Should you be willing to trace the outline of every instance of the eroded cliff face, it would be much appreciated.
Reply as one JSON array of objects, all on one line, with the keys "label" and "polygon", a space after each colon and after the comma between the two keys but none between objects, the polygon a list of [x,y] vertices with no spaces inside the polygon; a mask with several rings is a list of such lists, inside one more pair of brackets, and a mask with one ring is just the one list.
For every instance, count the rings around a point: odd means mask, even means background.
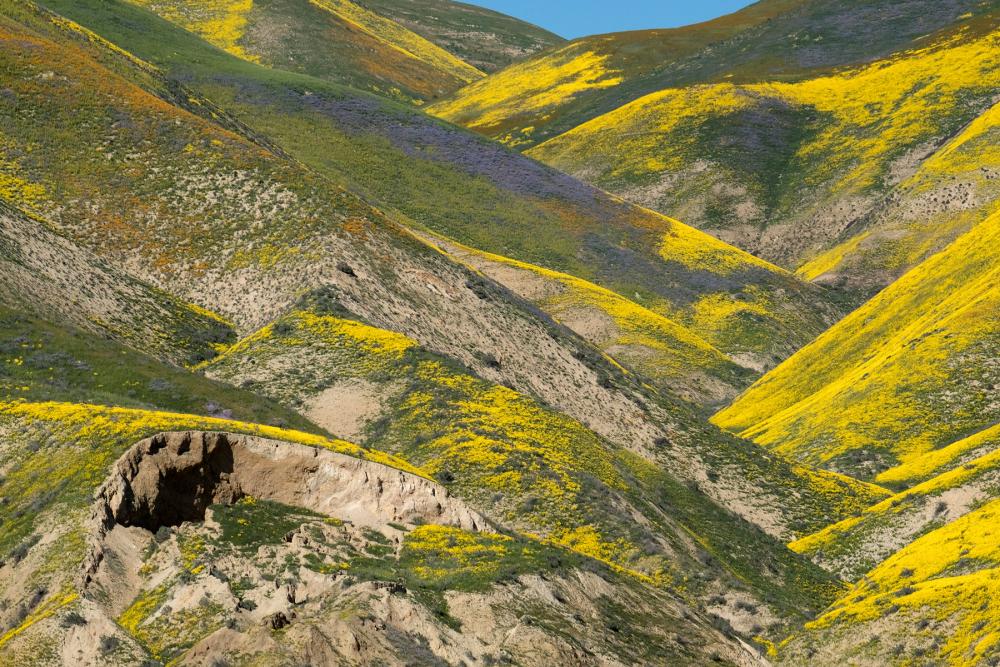
[{"label": "eroded cliff face", "polygon": [[542,542],[503,534],[441,486],[418,475],[314,447],[224,432],[189,431],[162,433],[138,442],[120,457],[96,495],[89,521],[90,552],[79,581],[80,598],[41,620],[32,632],[61,646],[61,665],[135,664],[150,659],[202,666],[250,658],[263,664],[466,664],[485,665],[497,663],[603,665],[690,663],[756,664],[752,652],[714,628],[699,612],[672,594]]},{"label": "eroded cliff face", "polygon": [[430,523],[477,531],[490,525],[484,518],[450,495],[445,488],[429,480],[384,465],[304,445],[226,433],[192,431],[160,434],[137,443],[120,458],[108,480],[98,491],[92,515],[94,550],[85,571],[85,584],[99,571],[103,552],[102,540],[115,526],[138,527],[153,533],[164,527],[204,521],[206,510],[212,505],[229,505],[246,497],[282,503],[345,520],[361,526],[377,527],[387,523]]}]

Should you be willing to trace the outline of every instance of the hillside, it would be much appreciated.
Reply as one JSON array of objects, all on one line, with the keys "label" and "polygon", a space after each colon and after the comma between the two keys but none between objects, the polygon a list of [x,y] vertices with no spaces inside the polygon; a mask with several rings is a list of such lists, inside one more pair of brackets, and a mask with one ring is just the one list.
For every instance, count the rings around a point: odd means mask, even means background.
[{"label": "hillside", "polygon": [[483,72],[387,17],[348,0],[257,0],[253,2],[206,2],[202,0],[129,0],[199,35],[215,46],[243,59],[310,75],[416,104],[441,96],[483,76]]},{"label": "hillside", "polygon": [[655,313],[615,293],[578,278],[437,239],[437,243],[451,255],[468,264],[532,303],[619,362],[638,372],[657,386],[697,404],[718,405],[734,397],[756,377],[756,373],[740,365],[695,333],[696,322],[690,328]]},{"label": "hillside", "polygon": [[[988,178],[989,157],[975,160],[976,171],[958,183],[942,174],[961,169],[961,144],[967,141],[975,151],[976,135],[990,132],[990,115],[976,118],[993,105],[998,83],[998,24],[995,16],[972,21],[935,43],[859,69],[850,69],[793,83],[715,84],[666,89],[639,99],[528,150],[533,157],[640,204],[674,215],[727,241],[788,268],[795,268],[823,252],[800,271],[808,279],[818,278],[861,243],[869,262],[842,272],[845,281],[882,287],[969,227],[979,210],[968,211],[995,200],[990,190],[974,186]],[[910,220],[928,209],[926,201],[942,211],[938,219],[907,225],[904,240],[894,220],[910,210]],[[862,237],[862,221],[881,207],[897,211],[878,211],[882,218]],[[935,158],[934,151],[964,131]],[[879,244],[872,234],[892,239]],[[826,253],[842,239],[842,247]]]},{"label": "hillside", "polygon": [[[20,427],[17,439],[4,448],[6,456],[43,434],[44,467],[37,456],[20,456],[2,488],[28,510],[22,516],[51,526],[44,536],[5,526],[4,547],[14,543],[16,556],[6,561],[3,622],[0,650],[10,664],[134,664],[146,661],[254,658],[269,662],[292,658],[323,662],[345,655],[364,663],[403,654],[431,661],[473,655],[485,663],[502,654],[525,659],[595,655],[626,662],[674,660],[750,665],[752,657],[681,600],[632,577],[530,537],[497,533],[479,516],[407,463],[339,441],[290,431],[184,415],[75,405],[32,403],[0,406],[3,425]],[[492,629],[520,632],[531,640],[506,648]],[[233,457],[231,473],[220,479],[205,471],[224,456]],[[575,621],[561,609],[562,600],[594,612],[584,621]],[[523,630],[514,609],[529,610],[545,622]],[[185,479],[203,484],[203,497],[178,494]],[[476,621],[497,598],[504,600],[489,626]],[[30,478],[41,471],[51,486],[41,490]],[[628,629],[623,638],[601,632],[608,625]],[[322,461],[326,474],[309,471],[309,461]],[[314,492],[302,494],[296,482],[305,478]],[[160,473],[162,482],[149,484],[147,475]]]},{"label": "hillside", "polygon": [[766,376],[712,419],[715,423],[794,458],[891,485],[901,485],[906,478],[895,471],[930,459],[937,462],[924,470],[924,478],[955,466],[956,462],[936,457],[950,445],[998,421],[1000,410],[995,389],[1000,379],[1000,335],[996,315],[1000,306],[998,241],[1000,237],[1000,216],[993,214],[939,253],[918,266]]},{"label": "hillside", "polygon": [[431,108],[433,113],[519,148],[529,148],[651,93],[680,86],[727,81],[732,84],[801,79],[818,70],[874,61],[901,50],[918,46],[936,32],[996,8],[996,2],[973,0],[878,0],[870,3],[851,0],[763,0],[735,13],[708,22],[678,29],[637,31],[585,37],[556,50],[547,51],[467,87]]},{"label": "hillside", "polygon": [[[16,208],[4,199],[0,199],[0,305],[29,312],[59,324],[82,328],[93,334],[112,338],[129,346],[175,362],[196,363],[216,355],[216,346],[232,341],[236,335],[231,325],[212,313],[182,301],[133,278],[54,232],[44,221]],[[45,192],[39,185],[36,192]]]},{"label": "hillside", "polygon": [[[596,36],[569,43],[519,20],[449,0],[0,0],[0,664],[16,667],[227,665],[739,665],[990,665],[1000,659],[995,526],[1000,494],[1000,220],[996,140],[1000,6],[991,0],[764,0],[730,16],[688,28]],[[470,130],[429,115],[422,106],[471,82],[440,105],[499,123]]]},{"label": "hillside", "polygon": [[[216,112],[221,107],[241,122],[243,135],[266,136],[309,167],[363,197],[402,225],[427,229],[479,249],[581,277],[630,298],[654,312],[682,323],[697,321],[714,346],[758,368],[769,368],[819,333],[840,314],[825,293],[780,270],[655,213],[632,206],[483,139],[435,121],[418,112],[330,84],[256,66],[205,47],[201,41],[123,3],[47,1],[46,5],[63,12],[170,73],[167,82],[179,80],[215,104],[194,106],[181,99],[194,113]],[[145,37],[152,32],[170,37],[155,43]]]},{"label": "hillside", "polygon": [[[548,410],[530,397],[474,377],[448,361],[419,348],[413,340],[348,319],[321,292],[275,322],[243,340],[205,368],[210,376],[253,389],[299,411],[324,427],[376,449],[393,452],[422,467],[495,522],[546,538],[592,557],[653,577],[668,587],[699,572],[684,588],[703,601],[721,595],[727,598],[718,611],[745,633],[750,627],[734,602],[748,596],[772,618],[764,627],[809,604],[790,591],[804,587],[822,596],[834,585],[785,555],[777,544],[747,525],[741,526],[681,481],[688,475],[679,466],[692,456],[674,452],[677,462],[666,475],[654,455],[637,456],[602,439],[580,423]],[[772,462],[766,474],[798,487],[806,503],[819,501],[822,484],[844,484],[834,479],[810,479]],[[858,487],[853,506],[880,494]],[[771,576],[761,577],[757,569],[764,558]],[[726,485],[728,474],[720,468],[715,482]]]},{"label": "hillside", "polygon": [[1000,486],[1000,424],[984,430],[951,446],[952,451],[961,449],[962,457],[950,470],[872,506],[861,515],[830,526],[819,532],[793,542],[791,548],[810,557],[845,580],[856,581],[867,571],[923,534],[957,519],[995,497]]},{"label": "hillside", "polygon": [[846,229],[839,244],[802,266],[798,272],[804,278],[822,283],[869,289],[886,285],[924,258],[940,250],[977,222],[993,213],[1000,202],[1000,154],[996,149],[1000,127],[1000,106],[996,105],[969,124],[956,136],[920,164],[916,172],[890,191],[888,196],[867,215]]},{"label": "hillside", "polygon": [[[190,402],[162,408],[142,373],[122,387],[121,378],[47,397],[73,402],[11,402],[13,432],[27,432],[22,420],[54,433],[70,428],[63,454],[13,445],[15,474],[4,480],[31,508],[15,507],[7,547],[29,556],[13,581],[39,577],[45,550],[34,539],[55,516],[83,516],[89,498],[121,454],[179,465],[205,450],[163,448],[160,431],[228,432],[308,445],[421,475],[434,474],[463,505],[506,535],[541,536],[556,550],[554,571],[570,579],[578,574],[564,561],[641,582],[636,594],[667,601],[661,611],[692,609],[692,636],[718,636],[708,618],[732,637],[780,636],[842,591],[841,584],[781,544],[848,517],[886,496],[880,488],[792,463],[719,431],[666,383],[654,387],[522,298],[425,242],[399,223],[412,221],[397,211],[384,213],[331,179],[334,170],[311,169],[292,157],[304,143],[286,145],[291,129],[271,135],[268,124],[302,112],[293,104],[281,115],[249,115],[231,91],[309,81],[331,99],[364,100],[404,118],[421,118],[415,112],[314,79],[268,69],[205,46],[184,57],[211,57],[245,80],[229,89],[216,78],[172,80],[161,69],[77,24],[16,2],[3,5],[0,75],[13,103],[0,118],[19,184],[10,197],[43,218],[73,247],[124,274],[228,321],[242,339],[221,341],[201,369],[241,387],[239,392],[216,382],[206,389],[190,374]],[[124,560],[143,552],[163,574],[127,580],[92,622],[105,629],[108,613],[126,633],[109,633],[129,655],[177,656],[233,620],[212,604],[233,601],[219,590],[211,570],[190,587],[194,561],[169,537],[163,553],[136,529],[124,534],[108,522],[107,551]],[[660,215],[636,209],[510,152],[492,153],[547,177],[556,195],[570,192],[622,221],[656,222],[651,234],[662,247],[635,249],[677,264],[672,297],[681,302],[703,292],[742,308],[730,289],[790,300],[784,315],[797,324],[804,315],[791,306],[823,295],[784,272]],[[76,550],[44,577],[63,578],[41,594],[9,584],[8,655],[26,655],[38,641],[50,647],[62,641],[50,618],[62,600],[101,596],[61,584],[71,579]],[[269,414],[247,409],[248,418],[275,421],[289,408],[301,414],[284,422],[315,431],[325,428],[364,441],[366,447],[209,416],[164,415],[150,408],[197,410],[201,396],[229,392],[282,404]],[[432,586],[412,578],[374,536],[362,543],[348,530],[353,543],[384,562],[320,568],[326,587],[346,569],[368,570],[375,581],[411,581],[431,623],[417,635],[433,646],[453,618]],[[601,638],[601,650],[653,665],[665,655],[701,655],[656,629],[665,618],[640,604],[628,623],[631,649]],[[336,420],[338,379],[366,381],[370,393],[341,399],[384,406],[381,432],[342,431]],[[130,15],[166,30],[150,48],[173,52],[182,39],[205,43],[134,7]],[[717,359],[723,356],[662,316],[638,310],[648,321]],[[617,307],[640,307],[584,281],[577,288]],[[252,597],[262,614],[236,617],[258,623],[289,606]],[[146,530],[205,519],[202,507],[167,524],[143,517]],[[734,638],[708,643],[730,662],[741,662]],[[430,120],[424,122],[483,150],[490,144]],[[218,528],[208,520],[183,539],[215,541]],[[42,477],[59,481],[53,494],[18,489]],[[302,294],[323,294],[322,313],[302,309]],[[194,625],[180,637],[157,631],[188,619]],[[228,435],[194,436],[199,442],[236,447]],[[73,5],[91,20],[109,7]],[[195,609],[183,601],[204,590],[209,600]],[[208,412],[242,409],[233,397]],[[88,576],[108,590],[98,562]],[[327,507],[335,520],[360,510]],[[300,510],[321,511],[301,498],[291,498]],[[223,506],[242,497],[228,491],[218,498]],[[494,591],[481,579],[470,592]],[[622,605],[627,599],[599,595],[606,602]],[[587,592],[568,588],[584,606]],[[168,478],[185,489],[187,474]],[[80,454],[87,446],[100,450],[100,457]],[[286,495],[262,499],[289,505]]]},{"label": "hillside", "polygon": [[996,522],[1000,501],[993,500],[971,513],[914,541],[871,571],[836,604],[780,648],[778,664],[796,665],[808,660],[821,664],[837,664],[846,659],[861,664],[903,664],[908,661],[930,664],[989,664],[996,660],[999,652],[996,602],[997,562]]},{"label": "hillside", "polygon": [[399,23],[484,72],[491,73],[543,50],[564,43],[564,39],[548,31],[515,18],[479,6],[451,0],[358,0],[358,4],[389,18]]}]

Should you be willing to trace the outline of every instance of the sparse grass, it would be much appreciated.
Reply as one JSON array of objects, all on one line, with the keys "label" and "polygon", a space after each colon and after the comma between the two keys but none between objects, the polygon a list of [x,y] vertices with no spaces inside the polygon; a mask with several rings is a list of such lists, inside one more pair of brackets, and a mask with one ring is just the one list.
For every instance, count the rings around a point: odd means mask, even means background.
[{"label": "sparse grass", "polygon": [[0,395],[4,400],[51,401],[113,405],[125,407],[162,409],[177,412],[218,416],[224,413],[243,421],[291,427],[307,431],[320,430],[293,411],[284,409],[256,396],[146,356],[136,351],[67,326],[57,326],[35,317],[0,307]]},{"label": "sparse grass", "polygon": [[276,502],[245,497],[232,505],[217,505],[212,507],[214,520],[222,527],[222,540],[236,548],[247,553],[256,553],[260,546],[279,543],[289,533],[307,521],[322,517],[317,514],[303,509],[290,507]]}]

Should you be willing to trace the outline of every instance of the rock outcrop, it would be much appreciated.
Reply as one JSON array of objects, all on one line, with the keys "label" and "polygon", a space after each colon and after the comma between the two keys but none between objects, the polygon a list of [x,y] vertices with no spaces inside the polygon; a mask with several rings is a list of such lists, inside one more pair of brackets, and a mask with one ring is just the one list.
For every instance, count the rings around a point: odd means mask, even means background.
[{"label": "rock outcrop", "polygon": [[89,584],[104,558],[104,538],[115,525],[140,527],[155,533],[161,526],[175,526],[187,521],[203,521],[206,509],[213,504],[230,504],[246,496],[283,503],[348,520],[360,526],[380,526],[390,522],[426,522],[477,531],[490,527],[488,521],[431,480],[381,464],[310,446],[226,433],[191,431],[159,434],[135,444],[117,462],[110,477],[97,492],[92,517],[92,550],[84,566],[83,585]]}]

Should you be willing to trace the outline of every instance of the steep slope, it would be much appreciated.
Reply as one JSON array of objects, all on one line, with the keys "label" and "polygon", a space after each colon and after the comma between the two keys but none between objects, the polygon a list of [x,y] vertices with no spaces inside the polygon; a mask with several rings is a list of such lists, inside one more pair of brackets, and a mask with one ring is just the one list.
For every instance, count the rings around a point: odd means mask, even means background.
[{"label": "steep slope", "polygon": [[484,72],[493,72],[543,50],[565,42],[563,38],[527,22],[478,6],[450,0],[358,0],[358,4],[393,20],[401,24]]},{"label": "steep slope", "polygon": [[859,0],[763,0],[733,14],[701,24],[678,29],[629,32],[583,38],[555,51],[548,51],[465,88],[432,108],[433,113],[524,149],[551,138],[650,93],[684,85],[719,82],[743,83],[774,79],[796,79],[825,68],[870,62],[918,44],[927,36],[963,20],[996,9],[994,0],[881,0],[864,2]]},{"label": "steep slope", "polygon": [[[824,294],[779,270],[654,213],[628,205],[560,173],[414,111],[318,81],[257,67],[208,48],[197,39],[123,3],[49,1],[45,4],[106,33],[114,41],[152,61],[214,101],[237,116],[244,124],[280,143],[282,148],[314,169],[357,192],[403,224],[425,227],[473,247],[576,275],[638,301],[640,305],[679,322],[698,321],[701,335],[727,354],[745,355],[754,365],[767,368],[821,332],[838,315]],[[163,33],[164,39],[152,42],[146,35]],[[207,108],[189,105],[198,114]]]},{"label": "steep slope", "polygon": [[996,148],[1000,139],[1000,103],[971,123],[938,151],[922,162],[915,173],[897,186],[872,212],[845,229],[841,243],[802,266],[798,272],[804,278],[824,283],[871,289],[882,287],[925,258],[941,249],[980,220],[990,215],[1000,204],[1000,153]]},{"label": "steep slope", "polygon": [[923,534],[959,518],[1000,495],[1000,425],[985,430],[958,443],[966,451],[960,466],[874,505],[859,516],[846,520],[792,543],[791,548],[810,557],[845,580],[856,581],[867,571]]},{"label": "steep slope", "polygon": [[[33,313],[55,322],[83,328],[93,334],[109,337],[150,354],[175,362],[196,363],[216,355],[216,345],[232,342],[235,336],[232,326],[214,314],[179,300],[131,277],[54,232],[42,221],[19,210],[0,197],[0,304]],[[26,203],[31,203],[22,191],[7,190],[9,194]],[[37,185],[38,202],[46,189]]]},{"label": "steep slope", "polygon": [[[672,463],[662,468],[649,456],[636,456],[595,435],[582,424],[543,407],[529,397],[473,377],[456,365],[420,349],[413,340],[351,320],[322,292],[271,325],[246,338],[206,368],[209,374],[235,384],[245,385],[303,413],[333,432],[351,436],[369,447],[394,452],[435,475],[453,491],[496,522],[545,537],[587,555],[647,575],[671,589],[682,581],[688,594],[711,603],[713,612],[729,619],[738,630],[747,634],[755,623],[766,629],[807,603],[791,590],[809,590],[823,598],[825,584],[800,563],[788,559],[762,534],[728,517],[691,487],[678,482],[686,477],[681,466],[691,458],[682,442],[661,443]],[[815,485],[830,485],[826,503],[841,493],[858,493],[852,504],[878,495],[878,491],[851,487],[847,480],[815,477]],[[754,476],[784,477],[784,484],[802,484],[774,463]],[[737,601],[747,595],[763,610],[756,619],[741,613]],[[730,475],[717,465],[707,481],[727,486]]]},{"label": "steep slope", "polygon": [[918,266],[772,372],[712,419],[715,423],[795,458],[896,486],[905,477],[894,472],[894,466],[918,465],[926,458],[937,463],[922,470],[925,478],[955,465],[954,460],[936,454],[975,431],[994,425],[1000,416],[997,388],[1000,377],[1000,332],[996,315],[1000,308],[1000,214],[993,214],[939,253]]},{"label": "steep slope", "polygon": [[[883,286],[927,255],[927,247],[940,248],[970,226],[973,213],[956,219],[947,206],[970,208],[961,185],[942,175],[949,159],[960,168],[961,158],[945,148],[937,163],[918,171],[922,161],[993,105],[1000,81],[999,14],[969,19],[963,27],[918,50],[902,52],[874,64],[792,83],[712,84],[660,90],[581,125],[528,151],[532,156],[635,202],[665,212],[790,269],[843,241],[857,245],[864,215],[874,212],[888,194],[908,199],[895,205],[912,220],[928,207],[923,203],[938,198],[944,215],[923,223],[915,240],[899,239],[889,220],[882,235],[896,239],[898,245],[873,245],[868,265],[847,272],[847,280]],[[816,279],[844,251],[843,247],[803,268],[803,276]],[[970,141],[969,151],[975,151],[975,135],[989,133],[986,116],[956,142]],[[964,181],[986,180],[989,173],[970,173]],[[918,246],[894,262],[892,252],[906,252],[909,244]],[[898,194],[892,188],[904,181]]]},{"label": "steep slope", "polygon": [[991,664],[1000,654],[1000,611],[997,607],[998,562],[996,531],[1000,501],[994,500],[977,510],[914,541],[873,570],[835,605],[779,649],[780,664],[842,665],[846,662],[862,665],[901,664],[906,663],[965,665]]},{"label": "steep slope", "polygon": [[304,73],[416,104],[441,96],[483,76],[482,72],[394,21],[349,0],[271,0],[212,2],[201,0],[130,0],[201,36],[216,46],[241,58],[291,71]]},{"label": "steep slope", "polygon": [[[621,448],[648,457],[666,456],[684,477],[722,505],[773,534],[787,537],[813,531],[871,503],[865,500],[880,491],[793,465],[705,426],[690,405],[645,388],[640,379],[622,371],[571,332],[554,324],[535,308],[420,241],[356,198],[300,165],[149,94],[124,77],[153,77],[146,68],[136,75],[134,61],[106,48],[96,36],[18,5],[7,12],[50,36],[44,39],[19,26],[1,54],[20,59],[6,83],[45,117],[46,133],[18,112],[3,118],[12,135],[35,141],[33,180],[64,184],[49,204],[65,230],[82,243],[139,275],[229,316],[244,333],[265,325],[287,309],[305,290],[330,288],[343,308],[371,325],[405,334],[436,353],[462,363],[483,378],[540,399]],[[679,275],[712,281],[712,269],[726,273],[750,265],[794,290],[798,284],[791,277],[677,223],[666,221],[676,235],[668,239],[696,269]],[[35,74],[53,71],[54,79],[77,95],[62,95],[44,79]],[[176,96],[197,109],[214,109],[190,93]],[[728,314],[749,307],[727,294]],[[675,454],[657,454],[664,439],[675,443]],[[215,197],[219,187],[230,193],[254,193],[254,197]],[[97,154],[110,133],[116,150]],[[86,205],[67,194],[86,187]],[[782,500],[791,492],[808,498],[789,505]],[[44,141],[71,132],[73,142]],[[134,188],[129,193],[116,186],[125,177]],[[214,118],[240,129],[216,110]],[[747,469],[760,469],[762,474],[746,478]],[[156,90],[157,78],[145,84]]]},{"label": "steep slope", "polygon": [[576,277],[472,249],[443,239],[436,239],[438,244],[448,252],[534,304],[617,361],[636,371],[659,387],[700,405],[718,405],[733,398],[750,384],[757,374],[741,366],[694,332],[695,323],[689,328],[655,313],[617,294]]}]

